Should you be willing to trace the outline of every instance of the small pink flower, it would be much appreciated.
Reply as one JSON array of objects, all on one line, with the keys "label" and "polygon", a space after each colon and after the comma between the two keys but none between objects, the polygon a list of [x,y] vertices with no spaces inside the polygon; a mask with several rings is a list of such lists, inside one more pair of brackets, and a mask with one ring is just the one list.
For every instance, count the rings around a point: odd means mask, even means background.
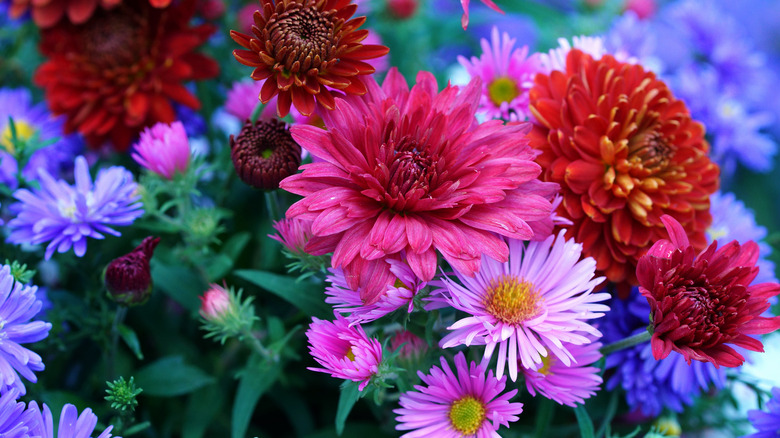
[{"label": "small pink flower", "polygon": [[132,158],[142,166],[155,173],[167,179],[171,180],[176,172],[186,173],[190,158],[190,148],[188,138],[182,123],[178,121],[171,124],[157,123],[152,128],[147,128],[141,133],[139,142],[135,146]]},{"label": "small pink flower", "polygon": [[200,297],[201,303],[201,307],[199,313],[202,317],[208,321],[216,321],[224,319],[231,311],[235,306],[231,299],[229,292],[223,287],[216,284],[210,284],[211,288]]},{"label": "small pink flower", "polygon": [[394,335],[390,340],[390,350],[397,351],[400,347],[399,357],[403,359],[410,359],[414,360],[420,358],[428,349],[427,343],[421,338],[409,331],[405,330],[401,330]]},{"label": "small pink flower", "polygon": [[305,253],[304,249],[306,244],[312,236],[311,227],[311,221],[303,220],[297,218],[289,219],[284,219],[273,222],[273,228],[279,233],[274,235],[268,235],[271,239],[275,240],[283,245],[292,253],[301,255]]}]

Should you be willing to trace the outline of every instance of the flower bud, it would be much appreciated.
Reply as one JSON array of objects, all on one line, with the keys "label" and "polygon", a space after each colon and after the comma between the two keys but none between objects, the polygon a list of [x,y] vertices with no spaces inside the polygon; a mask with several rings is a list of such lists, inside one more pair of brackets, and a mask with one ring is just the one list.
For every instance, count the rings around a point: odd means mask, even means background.
[{"label": "flower bud", "polygon": [[418,7],[419,0],[388,0],[387,7],[390,13],[397,18],[402,19],[406,19],[411,17],[416,11]]},{"label": "flower bud", "polygon": [[131,252],[112,261],[106,268],[104,272],[104,279],[105,285],[111,298],[118,303],[129,306],[137,305],[145,303],[151,294],[152,288],[152,281],[149,262],[160,239],[151,236],[144,239],[142,243]]},{"label": "flower bud", "polygon": [[274,119],[269,121],[260,120],[255,123],[247,120],[238,136],[230,136],[231,155],[234,166],[239,177],[243,182],[255,188],[270,190],[279,188],[279,182],[286,177],[296,173],[301,161],[301,148],[294,140],[285,124]]},{"label": "flower bud", "polygon": [[231,310],[232,305],[230,295],[226,289],[216,284],[212,284],[210,289],[203,294],[200,298],[201,302],[201,307],[199,311],[200,315],[207,321],[217,321],[223,319]]}]

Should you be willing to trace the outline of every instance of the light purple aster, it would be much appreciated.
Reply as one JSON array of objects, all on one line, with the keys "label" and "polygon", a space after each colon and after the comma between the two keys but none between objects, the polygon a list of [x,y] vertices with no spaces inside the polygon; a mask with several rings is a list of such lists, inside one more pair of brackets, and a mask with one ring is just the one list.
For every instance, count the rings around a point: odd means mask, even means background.
[{"label": "light purple aster", "polygon": [[[36,423],[31,429],[31,436],[43,438],[90,438],[92,435],[97,424],[97,417],[90,408],[84,409],[80,415],[77,409],[73,404],[66,404],[63,408],[59,419],[57,433],[54,433],[54,425],[51,411],[45,403],[40,411],[36,402],[31,402],[28,407],[35,415],[36,419]],[[112,438],[111,431],[114,426],[109,426],[96,438]]]},{"label": "light purple aster", "polygon": [[20,376],[31,382],[37,382],[36,372],[45,369],[40,355],[20,345],[37,342],[47,337],[51,327],[51,323],[40,321],[29,321],[41,310],[42,302],[36,298],[37,287],[23,285],[15,280],[8,265],[3,265],[0,269],[0,393],[4,394],[11,390],[16,390],[21,395],[25,394],[26,390]]},{"label": "light purple aster", "polygon": [[747,412],[748,419],[751,423],[758,431],[742,438],[777,438],[780,433],[780,388],[776,387],[771,389],[772,397],[766,404],[765,411],[757,410],[751,410]]},{"label": "light purple aster", "polygon": [[16,401],[20,395],[16,388],[2,394],[0,398],[0,437],[7,438],[29,438],[28,431],[36,425],[37,419],[33,410],[25,408],[25,403]]},{"label": "light purple aster", "polygon": [[144,213],[132,174],[123,167],[115,166],[100,170],[93,184],[86,159],[81,155],[76,158],[74,171],[75,185],[71,186],[63,180],[56,180],[44,169],[39,170],[41,187],[32,191],[25,189],[17,190],[13,195],[19,202],[9,207],[19,214],[8,223],[11,232],[7,239],[10,243],[40,244],[49,242],[45,252],[45,259],[49,260],[55,251],[63,253],[73,248],[76,255],[80,257],[86,253],[87,238],[104,239],[103,233],[120,236],[111,226],[128,226]]}]

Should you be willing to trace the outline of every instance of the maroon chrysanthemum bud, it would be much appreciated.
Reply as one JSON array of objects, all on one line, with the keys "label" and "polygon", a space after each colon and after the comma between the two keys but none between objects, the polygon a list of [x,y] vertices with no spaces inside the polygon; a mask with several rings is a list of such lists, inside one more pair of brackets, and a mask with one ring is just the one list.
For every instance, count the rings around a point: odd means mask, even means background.
[{"label": "maroon chrysanthemum bud", "polygon": [[118,303],[130,306],[142,304],[146,302],[151,294],[152,288],[152,281],[149,262],[160,239],[151,236],[144,239],[142,243],[131,252],[115,259],[106,267],[104,275],[105,284],[111,298]]},{"label": "maroon chrysanthemum bud", "polygon": [[247,120],[238,136],[230,136],[231,155],[234,166],[239,177],[243,182],[253,187],[263,189],[277,189],[281,180],[297,172],[301,159],[301,148],[293,139],[288,129],[283,122],[273,119],[269,121],[258,121],[254,123]]}]

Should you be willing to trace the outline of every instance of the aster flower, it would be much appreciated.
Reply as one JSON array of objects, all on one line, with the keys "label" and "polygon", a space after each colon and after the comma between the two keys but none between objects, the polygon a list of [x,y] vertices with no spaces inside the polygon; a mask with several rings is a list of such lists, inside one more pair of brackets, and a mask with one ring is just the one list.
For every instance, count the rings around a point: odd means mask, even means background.
[{"label": "aster flower", "polygon": [[567,56],[571,50],[576,49],[591,56],[593,59],[598,60],[607,53],[604,39],[599,36],[573,36],[571,44],[566,38],[558,38],[559,47],[553,48],[547,53],[540,53],[539,57],[543,73],[548,74],[553,71],[557,71],[566,72],[567,66]]},{"label": "aster flower", "polygon": [[[47,28],[56,24],[65,17],[73,24],[82,24],[88,21],[95,13],[98,6],[105,10],[109,10],[114,8],[123,1],[121,0],[12,0],[9,12],[12,17],[18,18],[31,9],[32,20],[41,28]],[[163,8],[168,6],[172,0],[148,0],[151,5],[158,8]]]},{"label": "aster flower", "polygon": [[67,132],[79,131],[92,147],[99,147],[108,139],[118,151],[125,151],[142,129],[158,122],[169,123],[176,121],[176,113],[172,103],[179,103],[198,110],[201,102],[181,83],[215,77],[219,66],[210,58],[192,51],[205,42],[215,29],[212,25],[204,24],[190,28],[189,22],[194,10],[194,0],[186,0],[164,9],[153,8],[145,1],[124,2],[109,11],[100,11],[86,23],[79,25],[63,22],[42,32],[41,50],[48,59],[38,67],[33,81],[44,89],[49,106],[55,114],[64,114],[67,120],[65,126]]},{"label": "aster flower", "polygon": [[328,109],[333,109],[335,104],[333,89],[349,94],[362,94],[367,91],[360,78],[376,70],[364,60],[380,57],[388,53],[389,48],[379,45],[365,45],[360,43],[368,36],[368,30],[357,30],[365,21],[365,17],[350,19],[358,7],[349,0],[262,0],[260,9],[254,13],[254,26],[250,35],[231,30],[232,39],[246,50],[234,50],[234,56],[240,63],[254,68],[251,78],[265,81],[259,96],[262,102],[267,103],[273,96],[278,95],[277,108],[279,117],[286,116],[292,103],[304,115],[312,115],[316,102]]},{"label": "aster flower", "polygon": [[296,173],[301,161],[301,148],[291,135],[285,123],[273,119],[268,121],[260,120],[253,122],[247,120],[238,136],[230,136],[231,157],[236,171],[240,179],[246,184],[256,188],[269,190],[278,188],[280,181],[292,174]]},{"label": "aster flower", "polygon": [[538,392],[543,396],[560,404],[575,407],[577,403],[584,404],[584,400],[594,395],[599,389],[603,379],[597,374],[601,371],[599,367],[589,366],[599,360],[602,356],[599,352],[601,342],[593,342],[583,345],[568,344],[563,346],[575,357],[573,363],[568,366],[564,364],[554,356],[550,355],[543,358],[541,366],[535,369],[521,368],[524,376],[527,389],[533,397]]},{"label": "aster flower", "polygon": [[480,58],[472,57],[470,61],[464,57],[459,56],[458,61],[468,72],[471,77],[480,77],[483,84],[479,110],[489,119],[519,120],[524,122],[528,117],[528,92],[533,85],[533,78],[537,72],[541,71],[541,64],[537,55],[528,56],[528,47],[514,48],[515,40],[506,33],[499,35],[498,27],[493,27],[490,42],[485,39],[481,39],[482,54]]},{"label": "aster flower", "polygon": [[142,166],[164,178],[171,180],[177,172],[182,174],[186,173],[190,159],[190,148],[187,134],[182,123],[178,121],[171,124],[157,123],[153,127],[145,129],[141,134],[140,140],[135,146],[132,158]]},{"label": "aster flower", "polygon": [[597,302],[609,299],[608,293],[593,293],[593,289],[602,282],[603,278],[594,278],[595,262],[592,258],[581,259],[582,246],[571,239],[565,240],[563,229],[557,237],[552,235],[543,241],[525,243],[509,239],[509,260],[502,263],[490,257],[483,257],[480,269],[472,279],[456,271],[460,284],[445,276],[442,281],[444,297],[451,306],[471,315],[457,321],[448,328],[451,332],[440,341],[442,349],[462,345],[485,345],[484,360],[489,361],[498,345],[497,378],[502,376],[508,362],[509,376],[514,382],[518,377],[518,361],[526,368],[537,369],[542,362],[542,357],[553,356],[569,367],[576,358],[563,343],[578,345],[588,344],[594,338],[602,334],[587,321],[601,316],[610,308]]},{"label": "aster flower", "polygon": [[25,408],[25,403],[16,401],[20,395],[16,388],[9,391],[4,392],[0,398],[0,436],[7,438],[29,438],[28,432],[35,424],[36,419],[33,411]]},{"label": "aster flower", "polygon": [[[80,415],[77,408],[71,404],[64,405],[59,419],[57,433],[55,434],[53,429],[54,425],[51,411],[45,403],[40,410],[36,402],[31,402],[28,407],[34,414],[36,423],[31,429],[31,435],[42,438],[86,438],[91,437],[97,424],[97,415],[93,414],[90,408],[84,409]],[[111,438],[113,426],[109,426],[95,438]]]},{"label": "aster flower", "polygon": [[10,207],[19,214],[7,224],[11,232],[6,240],[11,243],[41,244],[49,241],[45,253],[45,260],[51,258],[55,251],[63,253],[73,248],[78,258],[85,254],[87,246],[87,238],[103,239],[105,233],[117,236],[122,235],[111,227],[116,226],[128,226],[144,213],[132,174],[121,166],[114,166],[99,171],[93,185],[86,159],[80,156],[76,158],[74,171],[75,185],[71,186],[62,180],[56,180],[43,169],[39,170],[40,188],[32,191],[25,189],[17,190],[13,195],[19,202]]},{"label": "aster flower", "polygon": [[692,120],[684,104],[673,96],[665,84],[641,66],[620,62],[608,54],[597,60],[577,49],[572,49],[567,56],[566,71],[554,71],[547,75],[537,75],[536,84],[530,93],[532,111],[537,122],[531,134],[531,144],[542,152],[536,160],[545,170],[542,179],[560,183],[564,201],[558,212],[574,222],[567,234],[583,244],[583,253],[596,259],[598,272],[604,274],[609,281],[636,283],[635,263],[651,242],[667,237],[659,217],[669,213],[682,224],[695,247],[702,248],[706,244],[705,231],[711,222],[708,197],[718,188],[718,167],[706,156],[709,149],[702,125]]},{"label": "aster flower", "polygon": [[296,219],[283,219],[279,221],[274,221],[273,228],[279,233],[276,235],[269,235],[269,237],[280,243],[290,252],[294,254],[305,254],[304,249],[306,244],[312,236],[311,227],[311,221]]},{"label": "aster flower", "polygon": [[498,437],[496,432],[502,425],[509,428],[509,423],[519,420],[518,416],[522,411],[523,404],[508,401],[517,393],[517,388],[502,394],[506,385],[506,378],[495,378],[492,371],[488,371],[486,376],[484,367],[473,362],[468,365],[464,353],[460,352],[454,357],[455,373],[450,367],[445,358],[441,357],[441,368],[433,366],[427,375],[418,370],[419,377],[426,386],[415,385],[415,390],[401,395],[399,402],[402,408],[392,411],[397,414],[397,430],[412,430],[401,437],[410,438],[429,436],[444,438],[473,437],[478,438]]},{"label": "aster flower", "polygon": [[339,314],[335,314],[336,319],[332,322],[313,318],[306,335],[310,345],[309,349],[312,356],[323,368],[308,367],[309,370],[327,373],[333,377],[360,382],[359,389],[361,392],[379,371],[379,366],[382,360],[382,348],[378,340],[368,337],[360,325],[350,326],[348,321]]},{"label": "aster flower", "polygon": [[743,356],[727,344],[731,344],[753,351],[763,352],[763,343],[750,335],[766,334],[780,328],[780,317],[760,317],[769,307],[767,299],[780,294],[780,284],[774,283],[751,284],[758,271],[755,265],[759,255],[758,245],[752,240],[743,245],[733,241],[720,247],[714,243],[697,255],[697,251],[691,246],[682,226],[670,216],[665,215],[661,218],[668,231],[671,240],[664,239],[655,243],[637,265],[637,275],[642,295],[646,297],[651,306],[653,329],[651,344],[655,359],[663,359],[673,351],[680,352],[689,364],[692,360],[711,362],[717,366],[736,367],[744,362]]},{"label": "aster flower", "polygon": [[362,291],[361,300],[372,305],[395,279],[383,258],[397,258],[403,250],[411,270],[422,282],[431,280],[437,268],[437,250],[454,267],[466,275],[474,275],[483,253],[497,260],[507,260],[508,246],[498,235],[521,239],[548,235],[552,227],[550,200],[558,186],[537,181],[540,167],[532,161],[536,153],[525,143],[528,124],[503,125],[499,120],[476,125],[474,118],[481,90],[481,83],[476,79],[463,89],[449,85],[439,93],[435,78],[430,73],[421,72],[411,90],[397,70],[391,68],[381,88],[371,78],[365,81],[369,91],[364,97],[353,96],[336,100],[336,109],[322,114],[327,131],[311,126],[295,126],[290,129],[294,139],[321,161],[302,166],[303,173],[290,176],[279,184],[281,188],[304,197],[287,210],[287,216],[311,220],[313,236],[305,248],[308,253],[319,255],[333,252],[332,267],[343,269],[350,289]]},{"label": "aster flower", "polygon": [[776,438],[780,429],[780,388],[776,387],[771,389],[772,397],[766,404],[765,411],[757,410],[751,410],[747,412],[748,419],[751,423],[758,431],[749,435],[744,436],[743,438]]},{"label": "aster flower", "polygon": [[5,394],[10,391],[16,390],[18,395],[24,395],[26,390],[20,376],[31,382],[36,382],[37,378],[34,372],[41,371],[45,368],[41,358],[38,354],[20,345],[39,341],[47,337],[52,324],[41,321],[30,321],[38,312],[43,304],[36,297],[37,286],[26,286],[14,280],[8,265],[3,265],[0,269],[0,341],[0,393]]}]

